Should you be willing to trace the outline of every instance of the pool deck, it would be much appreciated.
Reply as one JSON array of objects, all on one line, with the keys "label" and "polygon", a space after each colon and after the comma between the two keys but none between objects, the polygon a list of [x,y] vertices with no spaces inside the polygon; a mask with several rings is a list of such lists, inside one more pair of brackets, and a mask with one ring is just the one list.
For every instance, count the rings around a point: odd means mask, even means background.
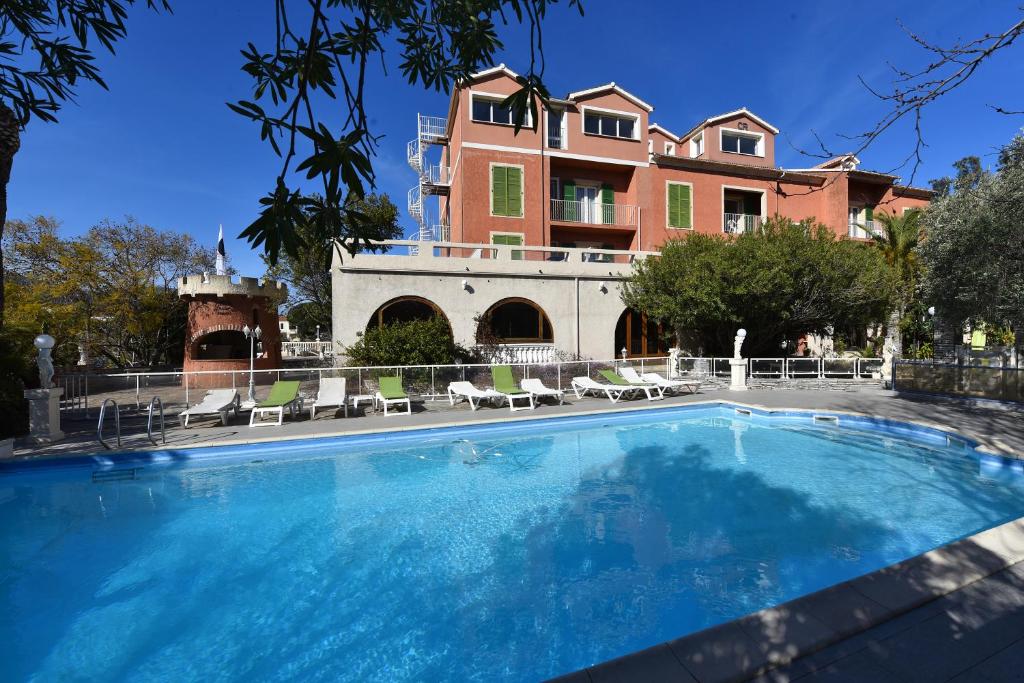
[{"label": "pool deck", "polygon": [[[597,683],[607,681],[760,681],[995,681],[1024,680],[1024,517],[853,580],[760,612],[562,677],[568,683]],[[653,402],[569,398],[566,405],[544,405],[536,410],[510,413],[507,408],[471,410],[463,404],[451,408],[445,401],[415,404],[412,416],[357,415],[346,419],[324,415],[311,422],[307,414],[280,427],[249,428],[245,412],[228,427],[210,419],[186,430],[169,420],[166,445],[153,446],[146,438],[143,418],[124,414],[121,451],[189,448],[522,420],[724,401],[769,410],[795,409],[857,414],[955,431],[980,443],[983,450],[1024,459],[1024,410],[931,397],[901,395],[868,386],[849,391],[792,390],[710,391]],[[16,449],[16,458],[27,460],[104,452],[96,440],[94,422],[66,423],[67,438],[60,443]]]},{"label": "pool deck", "polygon": [[[218,419],[197,420],[186,430],[179,427],[177,416],[167,415],[167,444],[153,444],[147,440],[144,417],[133,410],[122,412],[122,444],[118,451],[196,448],[303,438],[317,438],[367,433],[537,419],[611,411],[650,409],[704,402],[729,402],[772,410],[795,409],[853,413],[879,418],[903,421],[956,431],[981,443],[985,451],[1024,458],[1024,412],[995,406],[977,406],[964,401],[904,395],[867,386],[849,391],[792,390],[708,391],[693,395],[673,396],[661,401],[625,400],[612,404],[608,399],[567,395],[565,405],[543,404],[535,410],[511,413],[506,407],[494,408],[486,406],[472,412],[464,402],[452,407],[445,401],[413,402],[413,415],[394,415],[350,410],[350,418],[338,417],[326,410],[310,422],[307,410],[295,422],[286,416],[283,426],[249,427],[246,411],[223,427]],[[58,443],[34,445],[16,444],[15,459],[105,453],[105,449],[97,442],[95,419],[64,422],[65,438]],[[108,417],[105,438],[113,444],[113,420]]]}]

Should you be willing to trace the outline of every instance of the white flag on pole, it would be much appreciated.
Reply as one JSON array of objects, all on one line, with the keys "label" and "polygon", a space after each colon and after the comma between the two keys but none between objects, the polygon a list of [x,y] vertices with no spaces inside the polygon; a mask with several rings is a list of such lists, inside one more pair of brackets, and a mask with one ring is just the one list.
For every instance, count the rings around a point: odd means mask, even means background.
[{"label": "white flag on pole", "polygon": [[225,260],[226,255],[224,242],[222,225],[220,225],[219,230],[216,257],[216,275],[226,275]]}]

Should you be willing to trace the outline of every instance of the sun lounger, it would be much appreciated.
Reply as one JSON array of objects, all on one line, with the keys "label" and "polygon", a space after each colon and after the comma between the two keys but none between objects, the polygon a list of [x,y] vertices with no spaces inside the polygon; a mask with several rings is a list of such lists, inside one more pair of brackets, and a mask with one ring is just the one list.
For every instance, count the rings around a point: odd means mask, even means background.
[{"label": "sun lounger", "polygon": [[639,377],[645,382],[649,382],[665,389],[674,389],[677,391],[685,387],[690,390],[690,393],[696,393],[700,388],[700,380],[668,380],[656,373],[645,373]]},{"label": "sun lounger", "polygon": [[[491,367],[492,378],[494,385],[494,390],[503,395],[509,404],[510,411],[525,410],[533,410],[535,406],[532,393],[524,390],[517,386],[511,369],[508,365],[499,365]],[[525,401],[528,405],[515,406],[516,401]]]},{"label": "sun lounger", "polygon": [[[401,378],[397,376],[383,376],[378,379],[379,389],[376,395],[376,401],[383,404],[385,417],[392,414],[411,414],[411,402],[404,390],[401,383]],[[389,413],[389,406],[401,405],[405,404],[406,410],[402,411]]]},{"label": "sun lounger", "polygon": [[658,399],[664,399],[664,394],[663,389],[656,385],[647,382],[635,383],[628,380],[619,374],[611,370],[604,369],[599,371],[602,376],[611,383],[620,386],[624,386],[631,387],[645,391],[649,400],[657,400],[651,396],[650,390],[653,389],[658,393]]},{"label": "sun lounger", "polygon": [[237,417],[239,409],[240,399],[236,389],[219,389],[209,391],[201,402],[181,412],[179,416],[182,428],[188,428],[189,418],[219,414],[223,425],[228,425],[228,414],[233,410]]},{"label": "sun lounger", "polygon": [[537,401],[544,397],[550,397],[558,399],[559,404],[564,403],[564,391],[556,389],[552,389],[547,387],[543,384],[542,380],[534,378],[535,379],[524,379],[519,383],[522,389],[531,393]]},{"label": "sun lounger", "polygon": [[[256,404],[250,415],[250,427],[259,426],[280,426],[283,422],[284,409],[288,409],[290,414],[294,420],[297,411],[302,409],[302,399],[299,393],[300,381],[295,380],[291,381],[276,381],[272,386],[266,400]],[[277,422],[256,422],[260,416],[268,413],[277,415]]]},{"label": "sun lounger", "polygon": [[346,392],[346,378],[322,378],[316,400],[310,406],[310,420],[315,419],[315,413],[317,408],[327,408],[332,407],[339,408],[343,408],[345,417],[348,417],[348,398]]},{"label": "sun lounger", "polygon": [[615,403],[623,397],[643,390],[647,395],[649,400],[658,400],[650,394],[651,387],[625,386],[610,384],[600,383],[586,376],[573,377],[571,386],[577,398],[581,398],[589,392],[599,396],[603,393],[611,402]]},{"label": "sun lounger", "polygon": [[448,393],[450,404],[453,405],[461,398],[465,398],[473,411],[477,410],[481,402],[485,400],[491,401],[493,405],[499,405],[506,397],[501,393],[492,389],[480,389],[476,387],[471,383],[467,381],[457,381],[449,383],[448,388]]}]

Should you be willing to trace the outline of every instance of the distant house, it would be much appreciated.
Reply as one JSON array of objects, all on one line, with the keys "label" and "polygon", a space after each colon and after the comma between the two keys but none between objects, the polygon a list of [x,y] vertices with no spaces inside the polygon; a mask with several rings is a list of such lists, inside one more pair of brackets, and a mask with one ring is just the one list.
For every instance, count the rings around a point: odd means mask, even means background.
[{"label": "distant house", "polygon": [[279,332],[282,341],[300,341],[300,336],[297,328],[291,326],[287,317],[279,314],[278,318]]}]

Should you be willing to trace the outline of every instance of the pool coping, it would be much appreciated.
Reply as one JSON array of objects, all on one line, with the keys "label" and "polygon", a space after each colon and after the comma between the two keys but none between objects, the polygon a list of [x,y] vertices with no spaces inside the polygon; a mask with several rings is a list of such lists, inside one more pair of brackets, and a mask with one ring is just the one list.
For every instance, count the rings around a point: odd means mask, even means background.
[{"label": "pool coping", "polygon": [[909,432],[921,431],[941,434],[958,441],[982,454],[1024,461],[1024,452],[1019,453],[989,442],[967,436],[946,425],[925,420],[895,419],[882,417],[865,412],[841,409],[775,408],[733,400],[709,399],[682,403],[626,406],[580,410],[548,415],[512,415],[482,417],[478,419],[449,421],[424,425],[410,424],[308,434],[254,436],[197,444],[179,448],[169,448],[163,445],[141,445],[125,451],[96,450],[91,452],[37,456],[22,454],[0,461],[0,473],[40,467],[65,466],[88,464],[110,467],[120,461],[138,459],[148,453],[152,457],[162,453],[179,452],[279,443],[312,441],[353,437],[383,436],[413,432],[432,432],[445,429],[477,427],[498,424],[515,424],[648,411],[661,411],[703,407],[730,407],[764,417],[781,416],[807,417],[822,416],[833,416],[853,418],[859,422],[893,428],[910,427]]},{"label": "pool coping", "polygon": [[697,683],[720,683],[748,680],[865,631],[1024,561],[1024,516],[859,577],[719,625],[553,679],[565,683],[605,680],[690,681]]}]

